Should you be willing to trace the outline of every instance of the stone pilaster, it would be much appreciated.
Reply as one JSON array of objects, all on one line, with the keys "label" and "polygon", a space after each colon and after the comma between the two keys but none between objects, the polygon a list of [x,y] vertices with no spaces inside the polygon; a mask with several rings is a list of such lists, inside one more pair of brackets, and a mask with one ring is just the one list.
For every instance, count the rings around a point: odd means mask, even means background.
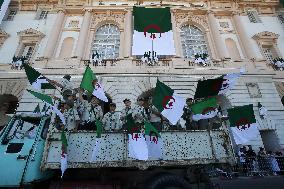
[{"label": "stone pilaster", "polygon": [[233,15],[233,19],[235,26],[236,31],[237,29],[238,35],[239,37],[243,48],[245,52],[246,57],[250,59],[254,58],[258,57],[257,56],[253,49],[251,44],[251,40],[247,35],[245,32],[245,29],[241,20],[241,17],[236,13],[234,13]]},{"label": "stone pilaster", "polygon": [[50,34],[49,37],[46,48],[45,47],[44,58],[52,58],[58,41],[61,31],[65,16],[65,14],[63,10],[59,10],[57,17]]},{"label": "stone pilaster", "polygon": [[229,57],[226,47],[225,49],[225,44],[221,37],[219,30],[218,24],[216,19],[213,13],[213,12],[210,11],[208,14],[209,23],[210,27],[214,42],[216,47],[217,53],[218,58],[227,58]]},{"label": "stone pilaster", "polygon": [[76,56],[81,59],[83,56],[84,51],[85,49],[86,41],[88,36],[89,28],[91,20],[91,10],[86,10],[84,15],[83,22],[81,26],[79,35],[75,51],[75,56]]},{"label": "stone pilaster", "polygon": [[132,18],[132,10],[127,10],[127,12],[125,16],[124,31],[124,49],[123,56],[126,57],[131,57],[131,51],[132,47],[131,44],[133,35],[132,30],[133,25]]}]

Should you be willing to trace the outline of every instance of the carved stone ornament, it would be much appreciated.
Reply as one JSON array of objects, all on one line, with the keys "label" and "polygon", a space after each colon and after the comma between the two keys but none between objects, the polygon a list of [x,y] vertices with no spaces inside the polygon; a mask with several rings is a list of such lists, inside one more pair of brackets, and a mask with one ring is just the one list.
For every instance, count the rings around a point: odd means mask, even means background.
[{"label": "carved stone ornament", "polygon": [[262,97],[259,87],[257,83],[246,83],[247,88],[250,96],[252,98],[260,98]]},{"label": "carved stone ornament", "polygon": [[113,23],[119,27],[119,28],[121,32],[124,28],[124,21],[126,12],[118,13],[113,13],[110,11],[109,11],[105,13],[95,13],[92,18],[91,28],[95,28],[96,29],[105,24],[109,23]]},{"label": "carved stone ornament", "polygon": [[8,34],[4,31],[0,29],[0,47],[4,44],[5,40],[9,37],[9,34]]},{"label": "carved stone ornament", "polygon": [[36,42],[40,41],[44,36],[45,38],[45,34],[41,33],[41,32],[36,30],[32,28],[30,28],[25,30],[24,30],[17,33],[20,38],[20,40],[25,41]]},{"label": "carved stone ornament", "polygon": [[184,25],[188,23],[196,23],[202,26],[205,31],[209,30],[209,27],[207,19],[205,15],[195,15],[188,13],[176,13],[175,16],[176,24],[178,28],[180,28]]},{"label": "carved stone ornament", "polygon": [[277,40],[279,36],[279,34],[276,34],[272,32],[266,31],[262,32],[261,32],[257,34],[255,34],[252,38],[256,40],[257,41],[264,40],[268,41],[267,40],[273,41],[277,41]]}]

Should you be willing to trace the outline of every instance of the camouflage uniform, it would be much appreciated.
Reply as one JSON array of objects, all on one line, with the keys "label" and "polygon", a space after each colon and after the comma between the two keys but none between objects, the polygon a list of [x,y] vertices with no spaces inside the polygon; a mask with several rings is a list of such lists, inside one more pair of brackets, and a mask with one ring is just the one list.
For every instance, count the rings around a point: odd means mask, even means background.
[{"label": "camouflage uniform", "polygon": [[128,108],[124,108],[121,112],[121,116],[122,124],[126,124],[126,116],[132,113],[133,113],[133,109],[130,107]]},{"label": "camouflage uniform", "polygon": [[64,110],[64,113],[63,114],[66,121],[66,125],[67,123],[66,127],[68,131],[73,130],[76,128],[76,122],[79,121],[80,121],[80,119],[77,111],[74,107],[67,110]]},{"label": "camouflage uniform", "polygon": [[147,115],[143,106],[137,106],[133,109],[133,113],[132,115],[135,122],[135,123],[139,123],[142,124],[146,121],[148,121],[148,119]]},{"label": "camouflage uniform", "polygon": [[103,116],[103,112],[101,106],[99,105],[95,105],[95,106],[88,102],[89,101],[84,100],[82,103],[83,112],[82,113],[82,119],[80,120],[87,122],[92,121],[90,122],[95,121],[96,121],[96,119],[102,120]]},{"label": "camouflage uniform", "polygon": [[105,114],[102,120],[102,121],[104,125],[104,127],[106,131],[113,130],[119,130],[121,127],[120,117],[118,112],[109,112]]}]

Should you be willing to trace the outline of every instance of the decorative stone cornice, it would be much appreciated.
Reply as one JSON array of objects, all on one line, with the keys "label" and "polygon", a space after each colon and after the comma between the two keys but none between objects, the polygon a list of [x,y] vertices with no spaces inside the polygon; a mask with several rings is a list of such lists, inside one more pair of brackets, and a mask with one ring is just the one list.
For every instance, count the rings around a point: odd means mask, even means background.
[{"label": "decorative stone cornice", "polygon": [[21,42],[22,41],[37,42],[41,40],[44,36],[45,38],[45,34],[43,34],[43,33],[32,28],[30,28],[19,32],[17,32],[17,34],[20,38]]},{"label": "decorative stone cornice", "polygon": [[196,23],[201,26],[203,30],[208,31],[209,29],[208,21],[206,16],[204,15],[193,15],[193,14],[189,12],[190,13],[184,14],[178,13],[174,15],[175,17],[176,23],[178,28],[180,28],[184,25],[190,23]]},{"label": "decorative stone cornice", "polygon": [[259,40],[273,40],[273,41],[278,39],[279,35],[280,34],[276,34],[272,32],[266,31],[262,32],[261,32],[257,34],[255,34],[252,38],[258,41]]},{"label": "decorative stone cornice", "polygon": [[8,34],[4,31],[0,29],[0,47],[4,44],[5,40],[9,37],[9,34]]},{"label": "decorative stone cornice", "polygon": [[96,29],[103,25],[104,24],[109,23],[113,23],[119,27],[120,31],[123,31],[124,29],[124,23],[126,11],[120,12],[113,12],[109,10],[102,12],[97,12],[93,14],[93,16],[91,24],[91,28]]}]

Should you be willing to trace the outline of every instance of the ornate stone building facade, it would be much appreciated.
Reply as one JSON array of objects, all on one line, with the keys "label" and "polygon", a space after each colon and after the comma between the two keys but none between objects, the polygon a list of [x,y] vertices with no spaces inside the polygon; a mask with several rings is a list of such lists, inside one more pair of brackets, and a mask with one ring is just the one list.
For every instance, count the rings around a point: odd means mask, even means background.
[{"label": "ornate stone building facade", "polygon": [[[60,80],[64,74],[71,74],[73,83],[78,86],[81,80],[86,65],[93,51],[100,50],[103,58],[103,64],[99,66],[90,66],[97,74],[111,100],[118,104],[118,111],[123,107],[122,100],[127,97],[134,101],[141,95],[145,94],[154,87],[157,78],[163,81],[185,97],[193,97],[198,79],[211,78],[228,73],[237,72],[241,67],[245,67],[246,73],[240,78],[236,87],[227,94],[221,102],[224,108],[251,103],[253,104],[260,124],[261,135],[255,140],[249,143],[255,147],[262,146],[284,148],[284,108],[281,102],[284,94],[284,71],[274,66],[272,62],[276,57],[284,57],[284,27],[283,20],[284,10],[277,0],[261,0],[257,1],[241,0],[230,1],[218,0],[210,0],[138,1],[122,0],[118,1],[104,0],[46,0],[24,1],[12,0],[5,17],[0,27],[0,95],[15,95],[19,101],[18,112],[28,112],[33,110],[38,102],[31,97],[24,89],[30,88],[23,70],[11,70],[11,63],[13,56],[28,56],[30,63],[43,74],[55,80]],[[167,6],[171,7],[172,22],[176,55],[169,57],[160,57],[159,64],[152,66],[142,64],[139,57],[132,56],[131,49],[132,45],[133,23],[132,7],[139,4],[141,6],[154,7]],[[197,52],[208,52],[210,59],[209,63],[206,67],[195,64],[192,58]],[[259,101],[268,109],[270,121],[264,123],[259,119],[257,107]],[[49,90],[45,93],[59,95],[58,91]],[[272,140],[273,136],[277,140]]]}]

